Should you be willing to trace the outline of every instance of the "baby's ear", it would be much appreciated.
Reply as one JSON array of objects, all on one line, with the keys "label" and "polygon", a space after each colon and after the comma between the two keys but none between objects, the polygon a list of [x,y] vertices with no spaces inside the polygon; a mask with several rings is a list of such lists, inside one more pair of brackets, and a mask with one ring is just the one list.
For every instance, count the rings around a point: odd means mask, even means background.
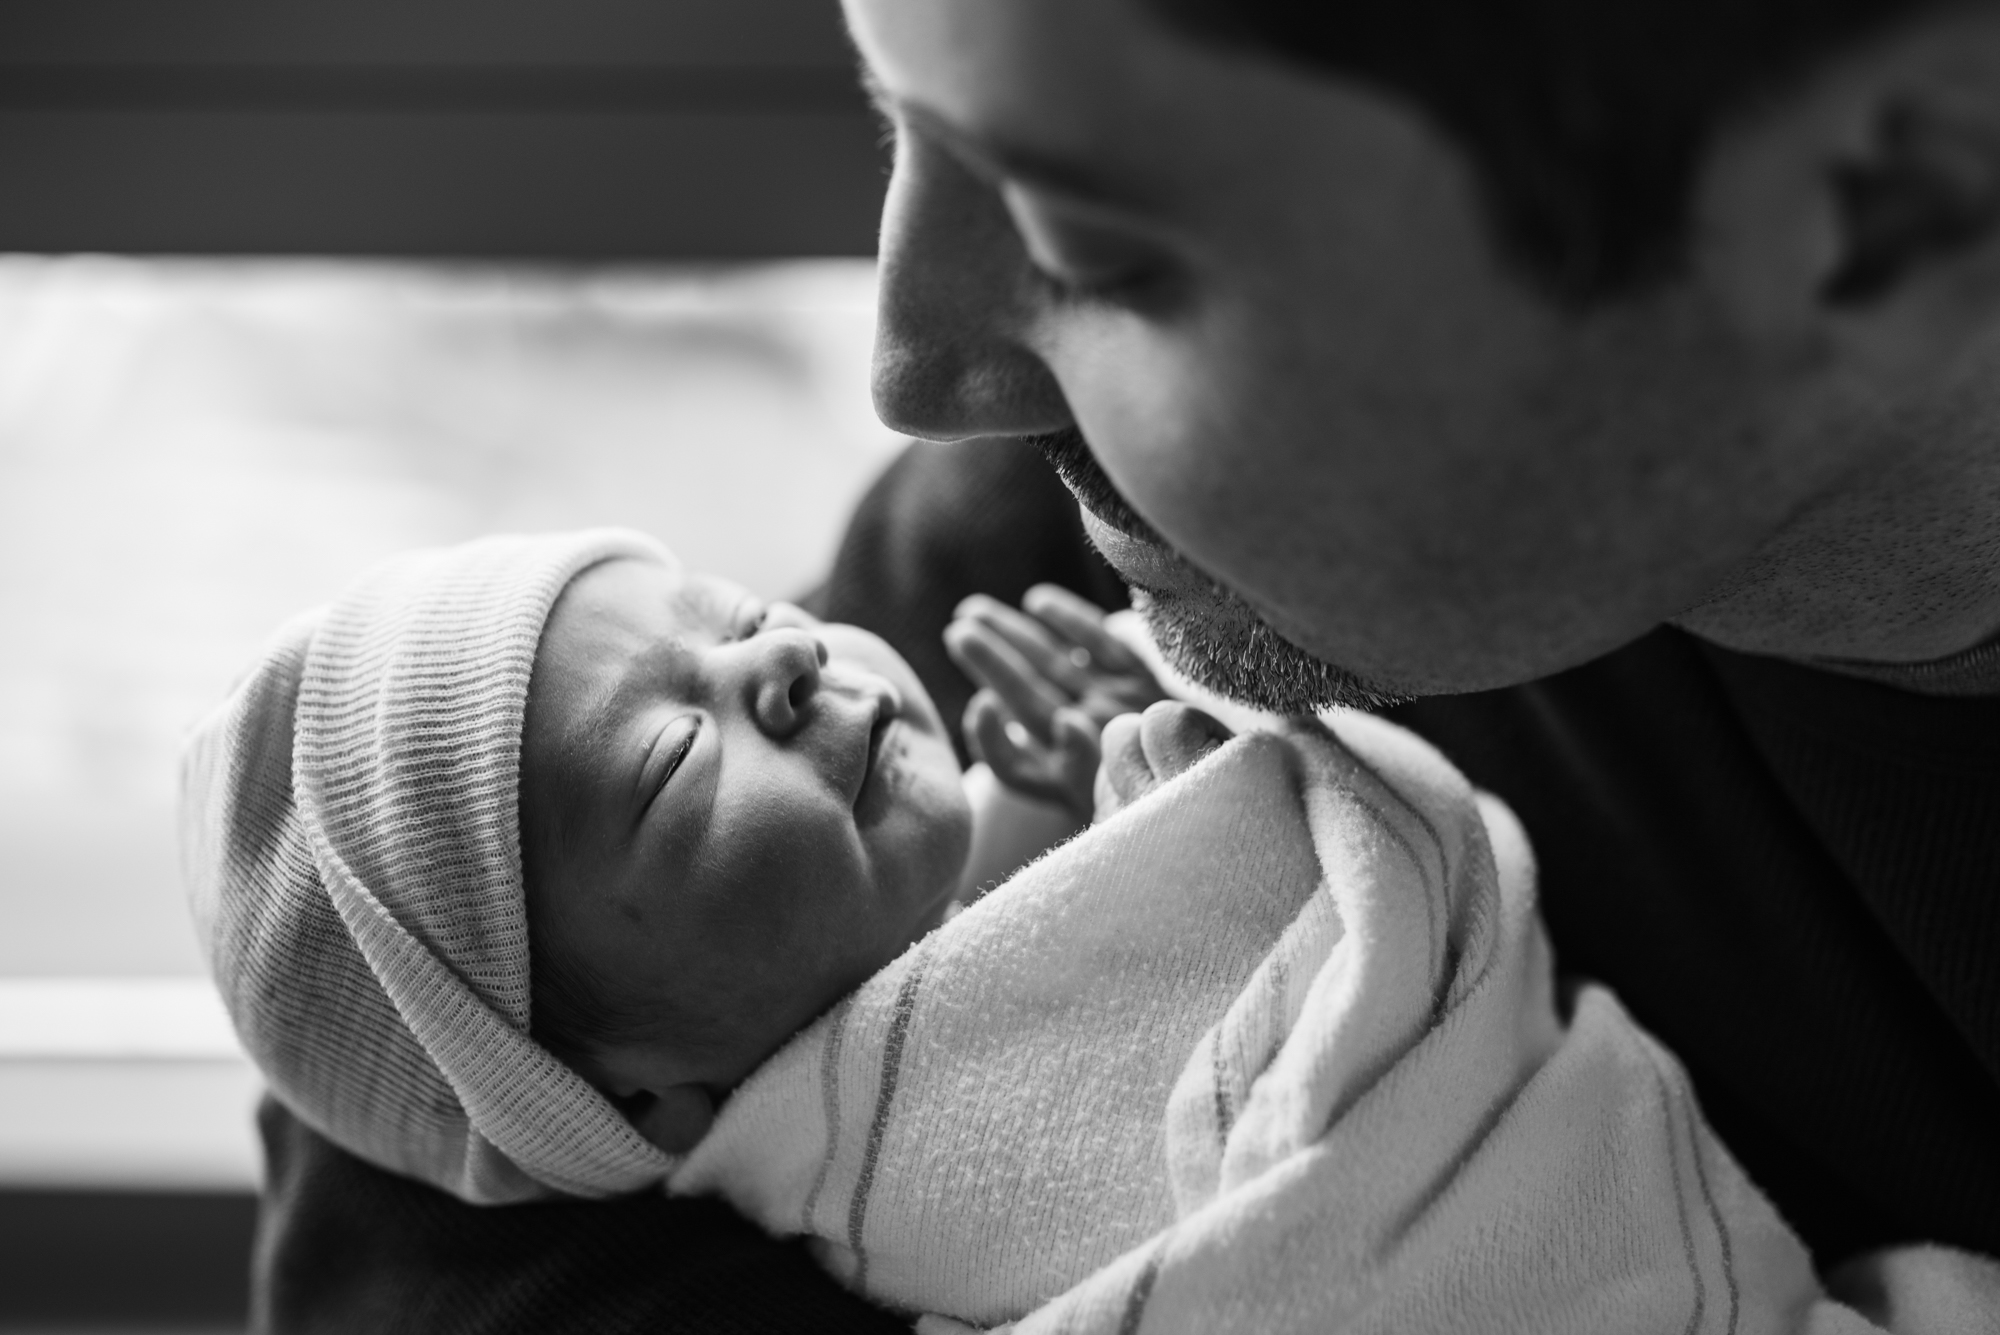
[{"label": "baby's ear", "polygon": [[707,1132],[715,1117],[714,1099],[704,1087],[693,1084],[673,1085],[656,1094],[643,1095],[621,1103],[633,1123],[643,1137],[667,1153],[678,1155],[688,1152]]}]

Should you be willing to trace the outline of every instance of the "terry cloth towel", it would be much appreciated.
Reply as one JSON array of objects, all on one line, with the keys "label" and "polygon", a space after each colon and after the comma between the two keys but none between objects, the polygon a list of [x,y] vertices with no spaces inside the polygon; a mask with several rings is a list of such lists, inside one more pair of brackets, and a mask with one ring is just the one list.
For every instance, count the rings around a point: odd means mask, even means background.
[{"label": "terry cloth towel", "polygon": [[313,1128],[359,1157],[482,1204],[564,1194],[598,1197],[659,1184],[672,1164],[601,1095],[529,1036],[529,954],[518,828],[518,761],[528,682],[542,626],[559,593],[579,571],[614,556],[674,563],[661,545],[635,532],[595,530],[569,534],[499,537],[397,557],[364,574],[329,607],[287,625],[223,706],[197,730],[184,757],[182,815],[185,873],[199,938],[236,1030],[276,1096]]},{"label": "terry cloth towel", "polygon": [[1559,1010],[1534,901],[1531,851],[1511,814],[1408,732],[1350,714],[1332,726],[1238,736],[1185,774],[1049,855],[927,937],[796,1038],[740,1088],[668,1185],[681,1193],[720,1193],[776,1234],[808,1234],[822,1262],[858,1291],[946,1330],[1017,1322],[1020,1332],[1554,1332],[1866,1329],[1857,1317],[1822,1301],[1805,1252],[1704,1127],[1680,1067],[1600,989],[1585,986]]}]

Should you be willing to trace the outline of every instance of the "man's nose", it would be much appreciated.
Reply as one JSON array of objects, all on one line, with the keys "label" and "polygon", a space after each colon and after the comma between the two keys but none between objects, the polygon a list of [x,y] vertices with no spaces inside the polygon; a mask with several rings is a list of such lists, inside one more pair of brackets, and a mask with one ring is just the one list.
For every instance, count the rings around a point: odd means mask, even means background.
[{"label": "man's nose", "polygon": [[752,712],[760,728],[772,737],[788,737],[802,726],[821,687],[821,670],[827,660],[827,649],[817,637],[802,629],[785,628],[762,631],[747,646],[752,658],[748,684]]},{"label": "man's nose", "polygon": [[1052,373],[1019,337],[1033,311],[1033,284],[1025,253],[995,188],[970,174],[944,151],[908,130],[901,133],[885,209],[881,242],[879,313],[873,368],[873,394],[878,416],[893,429],[934,440],[1039,434],[1071,425],[1069,408]]}]

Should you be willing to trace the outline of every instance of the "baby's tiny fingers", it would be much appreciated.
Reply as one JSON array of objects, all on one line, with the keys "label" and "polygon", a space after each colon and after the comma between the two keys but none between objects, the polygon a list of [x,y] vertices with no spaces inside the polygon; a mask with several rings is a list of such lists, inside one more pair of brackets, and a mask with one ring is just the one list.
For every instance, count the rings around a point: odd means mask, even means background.
[{"label": "baby's tiny fingers", "polygon": [[1065,757],[1054,754],[1034,740],[994,694],[982,692],[968,708],[966,720],[968,740],[976,738],[976,750],[1003,785],[1029,796],[1065,807],[1081,822],[1090,819],[1089,776],[1095,770],[1094,764],[1080,781],[1070,778]]},{"label": "baby's tiny fingers", "polygon": [[1103,726],[1082,708],[1067,706],[1056,711],[1052,719],[1052,736],[1056,747],[1067,751],[1087,749],[1093,756],[1098,752]]},{"label": "baby's tiny fingers", "polygon": [[1004,727],[1004,723],[992,717],[999,708],[997,698],[990,690],[981,688],[969,699],[961,718],[961,729],[969,756],[976,763],[994,764],[986,743],[988,735]]},{"label": "baby's tiny fingers", "polygon": [[1030,588],[1023,597],[1023,609],[1089,656],[1086,665],[1105,672],[1128,672],[1143,666],[1131,649],[1104,628],[1105,611],[1067,588],[1052,584],[1040,584]]},{"label": "baby's tiny fingers", "polygon": [[1101,761],[1100,729],[1090,716],[1075,708],[1065,708],[1057,711],[1053,719],[1054,769],[1067,794],[1067,804],[1074,815],[1087,822],[1093,815],[1093,792]]},{"label": "baby's tiny fingers", "polygon": [[[967,618],[984,626],[1012,646],[1025,662],[1045,679],[1075,696],[1087,687],[1088,655],[1083,663],[1077,663],[1069,644],[1050,631],[1042,622],[1022,611],[985,599],[972,608]],[[970,606],[973,600],[968,599],[962,607]]]},{"label": "baby's tiny fingers", "polygon": [[954,619],[982,617],[996,607],[1004,609],[1007,605],[987,594],[981,593],[974,593],[966,596],[954,609],[953,614]]},{"label": "baby's tiny fingers", "polygon": [[1049,720],[1055,709],[1069,703],[1068,697],[1033,669],[1012,645],[981,621],[961,620],[946,627],[945,645],[954,662],[977,683],[996,692],[1039,739],[1048,736]]},{"label": "baby's tiny fingers", "polygon": [[1148,707],[1141,717],[1139,739],[1151,771],[1160,780],[1169,779],[1185,771],[1232,736],[1228,728],[1201,710],[1177,701],[1161,701]]},{"label": "baby's tiny fingers", "polygon": [[1108,785],[1119,806],[1128,805],[1155,786],[1155,776],[1143,749],[1140,736],[1140,715],[1128,714],[1112,719],[1105,727],[1100,738],[1102,784]]},{"label": "baby's tiny fingers", "polygon": [[1112,783],[1108,768],[1101,765],[1093,783],[1093,823],[1102,822],[1122,808],[1124,803]]},{"label": "baby's tiny fingers", "polygon": [[976,759],[987,764],[1005,781],[1024,773],[1033,763],[1029,736],[997,695],[989,690],[981,690],[968,703],[963,722],[968,748]]}]

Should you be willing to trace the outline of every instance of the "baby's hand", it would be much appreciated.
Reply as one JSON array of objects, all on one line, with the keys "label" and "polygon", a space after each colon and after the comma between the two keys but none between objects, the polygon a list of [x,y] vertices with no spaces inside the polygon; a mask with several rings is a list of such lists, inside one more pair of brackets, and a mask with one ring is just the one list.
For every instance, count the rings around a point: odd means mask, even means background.
[{"label": "baby's hand", "polygon": [[1103,762],[1095,784],[1095,818],[1101,820],[1133,802],[1153,788],[1185,771],[1232,736],[1230,729],[1204,711],[1179,701],[1164,701],[1151,706],[1141,715],[1126,715],[1115,720],[1102,731]]},{"label": "baby's hand", "polygon": [[969,750],[1011,788],[1066,807],[1081,823],[1092,818],[1100,734],[1108,721],[1166,698],[1165,692],[1139,657],[1104,629],[1104,611],[1070,591],[1050,584],[1030,588],[1019,611],[983,594],[965,599],[944,636],[951,658],[981,687],[967,707],[964,724]]}]

